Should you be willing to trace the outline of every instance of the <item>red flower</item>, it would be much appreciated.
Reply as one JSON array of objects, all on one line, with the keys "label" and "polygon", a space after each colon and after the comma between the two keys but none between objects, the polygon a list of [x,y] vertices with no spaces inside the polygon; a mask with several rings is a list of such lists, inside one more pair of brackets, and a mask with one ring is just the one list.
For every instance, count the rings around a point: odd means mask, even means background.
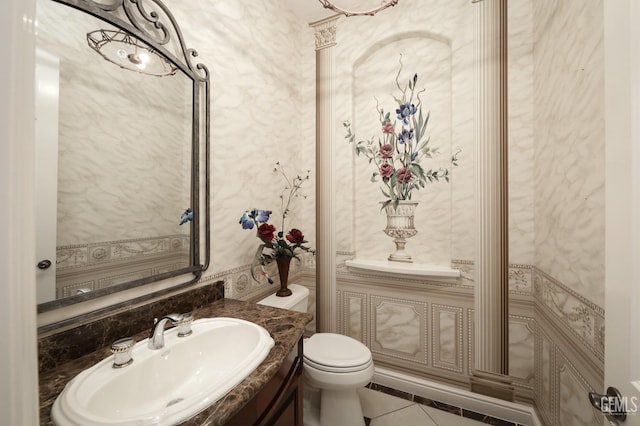
[{"label": "red flower", "polygon": [[258,236],[263,240],[267,242],[271,241],[275,238],[274,233],[277,229],[275,227],[267,223],[262,223],[258,228],[257,233],[258,231]]},{"label": "red flower", "polygon": [[384,159],[388,159],[392,158],[393,154],[393,148],[391,144],[385,144],[380,147],[379,152],[380,156]]},{"label": "red flower", "polygon": [[397,178],[398,184],[404,184],[408,183],[411,179],[412,175],[411,171],[406,168],[401,168],[403,169],[398,170],[398,173]]},{"label": "red flower", "polygon": [[384,135],[385,134],[392,134],[395,132],[393,123],[388,122],[384,124],[382,130]]},{"label": "red flower", "polygon": [[286,239],[290,242],[294,244],[302,244],[304,241],[304,236],[302,232],[298,229],[294,228],[290,230],[290,232],[286,235]]},{"label": "red flower", "polygon": [[379,170],[381,176],[383,177],[387,177],[387,178],[392,176],[394,172],[394,170],[393,166],[389,163],[384,162],[380,167]]}]

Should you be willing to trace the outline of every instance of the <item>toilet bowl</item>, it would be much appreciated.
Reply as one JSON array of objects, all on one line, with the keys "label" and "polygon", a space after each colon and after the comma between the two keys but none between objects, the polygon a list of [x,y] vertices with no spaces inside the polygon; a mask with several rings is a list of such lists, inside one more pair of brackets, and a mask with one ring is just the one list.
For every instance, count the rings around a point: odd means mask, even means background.
[{"label": "toilet bowl", "polygon": [[[370,350],[362,343],[350,337],[332,333],[317,333],[304,341],[303,350],[303,370],[305,399],[304,414],[304,426],[318,425],[323,426],[365,426],[361,406],[356,390],[370,382],[373,376],[374,368]],[[288,287],[292,290],[292,295],[285,297],[270,296],[258,302],[258,304],[305,312],[307,308],[309,290],[305,287],[291,283]]]}]

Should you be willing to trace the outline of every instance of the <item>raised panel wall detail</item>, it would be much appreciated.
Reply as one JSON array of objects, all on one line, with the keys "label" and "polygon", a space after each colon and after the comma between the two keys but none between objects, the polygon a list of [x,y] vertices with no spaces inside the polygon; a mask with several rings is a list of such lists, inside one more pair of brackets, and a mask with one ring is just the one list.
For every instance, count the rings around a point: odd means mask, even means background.
[{"label": "raised panel wall detail", "polygon": [[571,363],[566,359],[559,349],[557,353],[559,390],[557,395],[558,407],[558,424],[564,426],[577,426],[602,424],[602,414],[597,412],[591,405],[587,396],[588,392],[593,391],[587,382]]},{"label": "raised panel wall detail", "polygon": [[351,337],[367,345],[367,313],[366,294],[346,292],[343,292],[343,304],[344,308],[343,315],[343,334]]},{"label": "raised panel wall detail", "polygon": [[552,345],[546,335],[542,334],[540,336],[540,348],[541,354],[540,358],[539,381],[540,384],[538,394],[540,395],[538,399],[540,403],[540,410],[549,424],[553,412],[552,399],[552,383],[551,379],[552,375]]},{"label": "raised panel wall detail", "polygon": [[394,298],[371,296],[371,348],[372,352],[387,356],[416,362],[427,365],[427,304],[413,301]]},{"label": "raised panel wall detail", "polygon": [[433,358],[432,363],[434,367],[461,373],[463,372],[463,342],[462,319],[462,308],[451,306],[432,304],[432,344]]},{"label": "raised panel wall detail", "polygon": [[533,357],[535,342],[534,320],[530,318],[518,316],[510,316],[509,327],[509,374],[517,385],[532,389],[534,385],[535,369]]}]

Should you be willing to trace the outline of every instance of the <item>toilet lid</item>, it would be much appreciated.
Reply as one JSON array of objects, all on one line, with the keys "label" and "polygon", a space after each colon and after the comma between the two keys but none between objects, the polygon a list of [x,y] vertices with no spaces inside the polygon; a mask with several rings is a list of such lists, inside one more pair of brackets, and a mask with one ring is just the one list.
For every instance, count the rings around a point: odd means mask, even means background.
[{"label": "toilet lid", "polygon": [[304,357],[307,364],[322,370],[335,372],[342,371],[357,371],[368,367],[371,362],[371,352],[364,344],[350,337],[338,334],[330,333],[316,333],[304,342]]}]

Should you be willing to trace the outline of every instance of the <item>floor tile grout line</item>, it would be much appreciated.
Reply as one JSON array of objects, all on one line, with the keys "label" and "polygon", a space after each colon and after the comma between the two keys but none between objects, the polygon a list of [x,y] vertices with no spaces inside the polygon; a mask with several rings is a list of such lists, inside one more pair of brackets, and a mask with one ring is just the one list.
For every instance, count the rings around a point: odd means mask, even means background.
[{"label": "floor tile grout line", "polygon": [[[390,387],[371,382],[365,387],[371,390],[387,395],[391,397],[411,402],[420,406],[439,410],[456,416],[474,421],[480,424],[493,424],[487,421],[492,420],[505,421],[515,426],[516,424],[507,420],[501,419],[482,413],[477,413],[471,410],[466,410],[466,411],[482,415],[486,421],[480,420],[470,417],[464,415],[465,409],[438,401],[429,399],[429,398],[420,397],[421,399],[430,401],[437,404],[432,406],[415,401],[415,398],[420,396],[407,392],[399,391]],[[459,413],[452,412],[439,405],[446,405],[460,410]],[[406,397],[396,394],[390,391],[395,391],[406,396]],[[429,414],[429,418],[433,419]]]},{"label": "floor tile grout line", "polygon": [[431,414],[424,408],[429,408],[426,406],[421,404],[417,404],[422,411],[431,419],[436,426],[440,426],[440,425],[437,420],[432,417]]},{"label": "floor tile grout line", "polygon": [[373,419],[377,419],[390,414],[395,413],[402,410],[409,408],[414,405],[419,405],[416,403],[412,403],[408,405],[403,407],[392,410],[371,418],[373,421]]}]

